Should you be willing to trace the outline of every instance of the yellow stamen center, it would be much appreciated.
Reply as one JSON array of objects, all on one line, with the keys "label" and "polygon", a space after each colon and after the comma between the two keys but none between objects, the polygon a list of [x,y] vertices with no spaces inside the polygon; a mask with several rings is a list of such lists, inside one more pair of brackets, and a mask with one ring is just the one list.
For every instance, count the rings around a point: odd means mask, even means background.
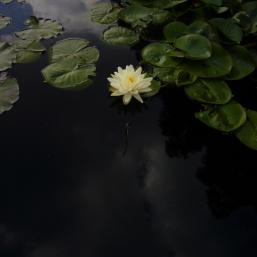
[{"label": "yellow stamen center", "polygon": [[132,84],[135,83],[136,79],[136,77],[132,75],[128,77],[128,81]]}]

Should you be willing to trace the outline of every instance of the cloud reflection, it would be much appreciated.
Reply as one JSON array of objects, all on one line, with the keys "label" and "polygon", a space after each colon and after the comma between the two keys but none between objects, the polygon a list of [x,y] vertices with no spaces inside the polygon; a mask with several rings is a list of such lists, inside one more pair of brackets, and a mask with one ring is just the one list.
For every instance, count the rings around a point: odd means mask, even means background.
[{"label": "cloud reflection", "polygon": [[27,0],[26,2],[31,5],[35,16],[40,17],[53,19],[57,20],[62,23],[66,31],[71,32],[78,32],[84,31],[88,32],[88,31],[96,33],[100,31],[100,26],[91,22],[89,18],[89,10],[100,0],[54,0],[56,1],[48,0]]}]

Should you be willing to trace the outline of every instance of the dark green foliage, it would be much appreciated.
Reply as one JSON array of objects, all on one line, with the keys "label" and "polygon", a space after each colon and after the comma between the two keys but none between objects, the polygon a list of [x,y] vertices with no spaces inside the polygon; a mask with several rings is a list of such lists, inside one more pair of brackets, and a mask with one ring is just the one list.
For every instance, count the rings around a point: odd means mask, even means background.
[{"label": "dark green foliage", "polygon": [[[136,44],[141,39],[144,43],[141,52],[142,59],[148,70],[152,71],[152,76],[162,84],[158,89],[164,86],[175,87],[183,87],[187,96],[191,99],[201,104],[203,111],[196,113],[196,117],[205,124],[215,129],[225,132],[234,132],[241,142],[253,149],[257,150],[256,115],[255,111],[247,111],[247,120],[245,108],[233,100],[233,81],[248,77],[255,71],[257,60],[256,40],[257,36],[257,1],[237,0],[200,0],[196,1],[188,0],[123,0],[118,7],[112,4],[101,4],[92,11],[92,19],[95,20],[94,13],[100,9],[104,19],[106,14],[113,16],[114,9],[119,7],[119,13],[114,16],[119,29],[111,41],[104,33],[104,39],[113,44]],[[129,38],[124,38],[123,32],[131,30]],[[159,35],[155,38],[152,36],[148,43],[146,35],[154,35]]]}]

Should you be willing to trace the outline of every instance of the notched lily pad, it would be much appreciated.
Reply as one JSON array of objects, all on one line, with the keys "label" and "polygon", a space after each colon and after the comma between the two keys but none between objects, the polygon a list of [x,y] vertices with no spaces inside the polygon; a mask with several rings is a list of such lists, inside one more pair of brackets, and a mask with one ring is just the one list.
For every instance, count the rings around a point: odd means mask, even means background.
[{"label": "notched lily pad", "polygon": [[16,63],[23,63],[23,64],[27,63],[31,63],[37,61],[40,57],[41,55],[46,49],[43,44],[39,41],[29,40],[25,40],[17,39],[12,45],[16,54]]},{"label": "notched lily pad", "polygon": [[105,31],[103,35],[103,39],[108,43],[114,45],[131,45],[136,44],[139,40],[139,35],[135,32],[134,31],[124,27],[116,26],[117,27],[112,27]]},{"label": "notched lily pad", "polygon": [[98,3],[91,11],[91,19],[94,23],[95,22],[102,24],[110,24],[116,22],[118,19],[121,8],[117,7],[118,6],[111,4],[113,3]]},{"label": "notched lily pad", "polygon": [[14,64],[16,56],[14,49],[7,43],[5,42],[0,42],[0,71],[3,71],[8,69],[11,68],[13,62]]},{"label": "notched lily pad", "polygon": [[182,68],[199,77],[206,78],[216,78],[224,76],[230,73],[233,64],[232,59],[229,53],[220,45],[216,43],[212,43],[212,54],[210,58],[203,60],[199,61],[195,60],[187,60],[182,64]]},{"label": "notched lily pad", "polygon": [[50,63],[58,62],[64,60],[68,61],[71,60],[77,60],[77,63],[81,65],[90,64],[97,62],[99,58],[99,51],[94,47],[88,47],[89,43],[90,42],[85,39],[80,39],[73,38],[69,39],[66,39],[58,42],[53,46],[49,49],[49,59]]},{"label": "notched lily pad", "polygon": [[181,62],[181,58],[172,57],[170,53],[174,50],[173,49],[169,44],[163,43],[152,43],[148,45],[143,49],[141,54],[144,61],[158,67],[175,67]]},{"label": "notched lily pad", "polygon": [[64,61],[59,62],[51,64],[41,71],[45,79],[45,81],[55,87],[65,89],[83,87],[89,86],[90,85],[92,81],[91,82],[90,76],[95,76],[95,69],[96,71],[95,65],[78,66],[77,62],[73,60],[68,62]]},{"label": "notched lily pad", "polygon": [[235,130],[242,126],[245,123],[246,119],[246,113],[244,108],[238,103],[234,101],[232,101],[224,105],[208,105],[207,110],[199,112],[195,114],[196,118],[208,126],[221,131],[226,132],[230,132]]},{"label": "notched lily pad", "polygon": [[15,102],[19,99],[19,87],[17,82],[16,79],[8,77],[6,73],[0,73],[0,114],[1,114],[6,111],[9,111],[12,107]]},{"label": "notched lily pad", "polygon": [[39,19],[34,16],[32,16],[26,21],[27,29],[24,30],[19,32],[16,32],[16,34],[19,38],[27,40],[32,40],[49,39],[57,36],[62,33],[63,29],[62,25],[56,21],[48,19]]},{"label": "notched lily pad", "polygon": [[225,81],[212,79],[200,79],[195,82],[195,83],[185,87],[185,92],[186,94],[190,99],[198,101],[203,103],[218,104],[224,104],[228,103],[231,99],[232,97],[232,93],[229,87]]},{"label": "notched lily pad", "polygon": [[99,57],[99,53],[97,49],[93,47],[88,47],[89,43],[86,39],[78,39],[70,38],[57,42],[54,46],[50,48],[49,53],[49,60],[51,64],[44,69],[42,71],[45,81],[55,87],[65,89],[70,89],[81,88],[86,87],[90,85],[92,81],[90,78],[91,76],[95,76],[95,71],[96,69],[95,64]]}]

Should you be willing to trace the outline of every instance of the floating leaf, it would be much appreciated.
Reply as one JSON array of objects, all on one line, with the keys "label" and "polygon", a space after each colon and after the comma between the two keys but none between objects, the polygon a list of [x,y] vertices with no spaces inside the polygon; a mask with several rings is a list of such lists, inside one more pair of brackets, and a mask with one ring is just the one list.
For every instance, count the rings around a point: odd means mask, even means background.
[{"label": "floating leaf", "polygon": [[10,68],[11,67],[13,62],[15,62],[16,55],[13,49],[9,44],[4,42],[0,42],[0,71],[3,71]]},{"label": "floating leaf", "polygon": [[235,130],[242,126],[245,123],[246,119],[246,113],[243,107],[238,103],[234,101],[232,101],[224,105],[209,105],[207,110],[205,111],[199,112],[195,114],[196,118],[198,119],[206,125],[218,130],[225,132],[230,132]]},{"label": "floating leaf", "polygon": [[151,22],[151,18],[153,13],[154,13],[154,10],[140,5],[132,5],[128,7],[127,7],[121,11],[120,16],[121,19],[127,23],[131,24],[133,28],[134,27],[138,26],[144,26],[149,23]]},{"label": "floating leaf", "polygon": [[11,22],[11,18],[6,16],[0,16],[0,29],[2,29],[9,25]]},{"label": "floating leaf", "polygon": [[186,94],[190,99],[205,103],[216,104],[224,104],[228,103],[231,99],[232,97],[232,93],[229,87],[225,81],[212,79],[200,79],[195,82],[195,83],[185,87],[185,92]]},{"label": "floating leaf", "polygon": [[175,42],[176,39],[187,34],[188,32],[188,26],[181,22],[176,21],[168,24],[164,27],[163,32],[166,39],[167,40],[170,42]]},{"label": "floating leaf", "polygon": [[241,29],[240,28],[232,19],[216,18],[217,19],[213,19],[210,21],[222,34],[224,36],[228,39],[237,43],[240,43],[243,37],[243,34]]},{"label": "floating leaf", "polygon": [[13,105],[19,98],[19,87],[17,82],[16,79],[7,77],[6,73],[1,73],[0,76],[0,114],[11,109]]},{"label": "floating leaf", "polygon": [[139,41],[139,37],[137,33],[132,30],[128,29],[124,27],[116,26],[118,27],[113,27],[109,29],[104,32],[103,37],[106,42],[110,44],[117,45],[132,45],[138,42]]},{"label": "floating leaf", "polygon": [[183,36],[176,39],[174,44],[176,48],[184,52],[185,53],[185,57],[192,59],[199,59],[197,60],[205,59],[209,58],[211,56],[212,48],[211,44],[209,40],[203,36],[195,34],[189,34],[184,36]]},{"label": "floating leaf", "polygon": [[216,43],[212,43],[212,56],[209,58],[204,60],[198,61],[189,60],[185,60],[183,64],[182,63],[182,68],[183,68],[189,72],[199,77],[208,78],[214,78],[221,77],[226,75],[231,72],[232,66],[232,59],[228,52],[222,47],[218,44]]},{"label": "floating leaf", "polygon": [[257,150],[257,113],[256,111],[248,110],[246,112],[247,116],[247,120],[245,124],[237,130],[235,132],[236,137],[240,140],[243,144],[252,149]]},{"label": "floating leaf", "polygon": [[29,63],[37,61],[40,57],[41,55],[46,49],[42,44],[42,43],[38,41],[28,40],[23,40],[17,39],[13,44],[14,51],[16,52],[16,63]]},{"label": "floating leaf", "polygon": [[36,17],[32,16],[26,22],[28,28],[22,31],[18,32],[16,32],[16,34],[19,38],[28,40],[32,40],[49,39],[55,37],[60,34],[61,34],[63,29],[61,25],[61,24],[56,21],[47,19],[37,19]]},{"label": "floating leaf", "polygon": [[152,74],[163,82],[170,84],[175,84],[175,81],[173,73],[174,73],[174,68],[160,68],[155,67],[153,71],[154,74]]},{"label": "floating leaf", "polygon": [[153,65],[160,67],[175,67],[182,61],[178,58],[175,58],[171,56],[170,57],[170,53],[173,49],[169,44],[163,43],[152,43],[148,45],[142,50],[142,57],[144,61]]},{"label": "floating leaf", "polygon": [[45,79],[45,81],[55,87],[64,89],[81,87],[85,87],[91,84],[92,80],[91,82],[90,76],[94,76],[95,74],[95,69],[96,71],[95,65],[78,66],[77,61],[71,60],[68,62],[64,61],[59,62],[51,64],[42,70],[42,73]]},{"label": "floating leaf", "polygon": [[83,65],[95,63],[99,58],[99,51],[94,47],[88,47],[89,43],[89,41],[82,39],[70,38],[72,39],[66,39],[58,42],[53,46],[50,48],[49,53],[49,59],[50,63],[58,62],[64,60],[68,62],[71,60],[76,60],[79,65]]},{"label": "floating leaf", "polygon": [[176,85],[179,86],[183,86],[191,84],[195,82],[197,78],[198,77],[194,75],[178,67],[179,68],[176,68],[173,74],[173,77]]},{"label": "floating leaf", "polygon": [[161,84],[160,82],[156,80],[152,80],[151,86],[149,87],[153,90],[149,92],[143,94],[143,97],[151,97],[157,94],[161,88]]},{"label": "floating leaf", "polygon": [[91,11],[91,19],[93,22],[97,22],[101,24],[110,24],[116,22],[118,19],[119,14],[121,10],[121,8],[117,8],[117,7],[110,3],[98,3]]},{"label": "floating leaf", "polygon": [[252,57],[250,53],[247,49],[242,46],[233,46],[228,49],[229,52],[232,58],[233,64],[233,66],[231,72],[226,77],[227,80],[238,80],[243,78],[251,74],[255,69],[255,65],[252,59]]}]

